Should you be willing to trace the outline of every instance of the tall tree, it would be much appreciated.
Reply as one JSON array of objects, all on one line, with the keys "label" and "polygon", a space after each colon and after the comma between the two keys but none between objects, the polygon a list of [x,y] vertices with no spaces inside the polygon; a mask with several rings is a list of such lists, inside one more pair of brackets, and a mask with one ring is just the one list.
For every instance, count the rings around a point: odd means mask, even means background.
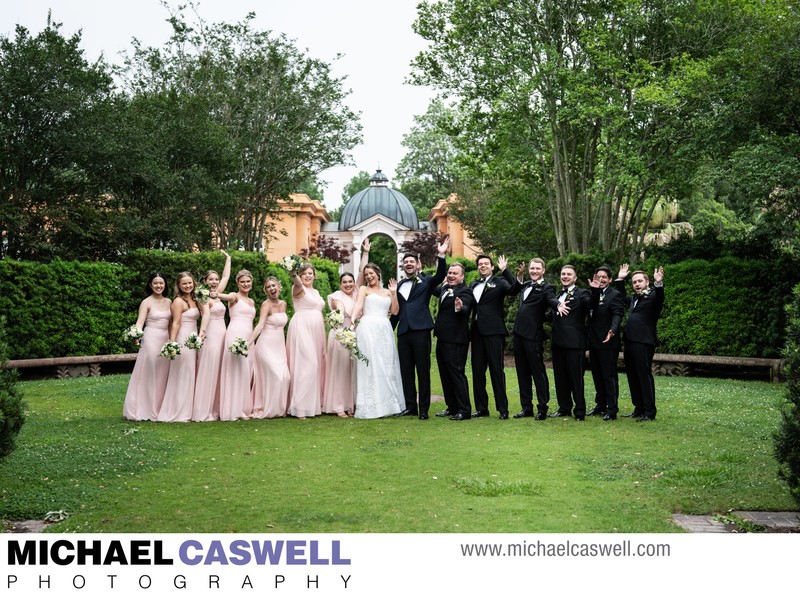
[{"label": "tall tree", "polygon": [[233,245],[248,250],[260,250],[262,239],[272,231],[268,222],[278,200],[296,189],[305,180],[322,170],[345,162],[351,149],[361,138],[356,115],[343,103],[348,92],[343,89],[343,79],[331,76],[329,64],[310,57],[298,49],[285,37],[252,29],[253,12],[238,23],[207,24],[201,20],[191,25],[179,8],[170,18],[174,33],[164,48],[146,48],[137,43],[128,62],[127,77],[129,88],[135,94],[169,91],[182,95],[202,97],[208,104],[210,119],[223,128],[235,146],[239,160],[229,179],[239,188],[232,208],[221,209],[212,220],[215,233],[223,245]]}]

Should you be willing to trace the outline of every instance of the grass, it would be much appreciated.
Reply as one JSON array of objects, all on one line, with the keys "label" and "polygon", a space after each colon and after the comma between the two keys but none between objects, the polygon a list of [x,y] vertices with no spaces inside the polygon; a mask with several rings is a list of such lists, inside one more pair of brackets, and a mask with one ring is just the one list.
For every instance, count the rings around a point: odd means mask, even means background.
[{"label": "grass", "polygon": [[[626,418],[606,423],[594,417],[581,424],[569,419],[499,421],[496,416],[457,423],[442,419],[393,418],[367,421],[327,416],[304,420],[282,419],[196,424],[130,423],[120,417],[128,375],[26,382],[21,385],[29,406],[28,419],[18,439],[18,449],[0,463],[0,519],[43,519],[48,512],[67,512],[67,519],[48,528],[55,532],[411,532],[679,532],[670,519],[672,513],[704,514],[725,513],[730,509],[783,510],[795,508],[785,484],[778,480],[771,436],[779,421],[784,387],[765,383],[701,378],[656,377],[659,417],[654,423],[636,423]],[[514,370],[507,370],[512,413],[518,409]],[[623,413],[631,408],[623,395]],[[592,382],[587,374],[587,395]]]}]

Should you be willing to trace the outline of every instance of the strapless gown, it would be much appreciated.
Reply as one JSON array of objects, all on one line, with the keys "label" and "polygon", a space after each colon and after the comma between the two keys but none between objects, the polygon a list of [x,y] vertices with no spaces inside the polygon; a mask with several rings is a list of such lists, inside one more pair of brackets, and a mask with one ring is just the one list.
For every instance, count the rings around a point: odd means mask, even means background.
[{"label": "strapless gown", "polygon": [[368,364],[358,360],[356,366],[356,375],[355,418],[377,418],[389,416],[399,413],[405,408],[405,401],[402,389],[398,354],[394,334],[388,316],[392,298],[376,294],[366,295],[363,315],[360,320],[356,332],[359,349],[368,360]]},{"label": "strapless gown", "polygon": [[249,418],[252,413],[251,374],[250,354],[246,357],[229,352],[228,347],[238,338],[249,339],[253,329],[253,322],[256,311],[254,306],[240,300],[229,307],[230,321],[225,336],[220,381],[220,420],[233,420]]},{"label": "strapless gown", "polygon": [[272,418],[285,416],[287,412],[290,381],[290,375],[287,361],[284,331],[288,318],[287,313],[273,313],[267,319],[254,347],[253,414],[253,418]]},{"label": "strapless gown", "polygon": [[160,350],[169,339],[170,311],[155,311],[151,309],[147,316],[144,329],[144,334],[140,341],[140,347],[126,394],[123,409],[123,418],[130,420],[156,420],[163,400],[169,373],[169,360],[159,356]]},{"label": "strapless gown", "polygon": [[[322,413],[337,414],[343,412],[352,413],[354,409],[354,364],[348,351],[334,338],[335,330],[331,329],[328,333],[326,363],[326,374],[324,390],[324,401],[322,407]],[[352,313],[355,305],[354,299],[341,291],[336,291],[328,296],[328,305],[332,309],[331,301],[335,299],[341,302],[344,308],[344,327],[350,326]]]},{"label": "strapless gown", "polygon": [[182,346],[189,334],[197,331],[197,323],[199,316],[199,309],[195,307],[187,310],[181,316],[180,326],[176,341],[182,345],[180,354],[170,364],[168,380],[162,405],[159,412],[158,421],[167,422],[187,422],[191,419],[193,406],[197,361],[197,351]]},{"label": "strapless gown", "polygon": [[291,379],[288,415],[299,417],[306,417],[319,415],[321,411],[321,403],[324,397],[325,363],[325,333],[322,312],[325,302],[314,288],[307,288],[301,298],[293,300],[294,314],[288,326],[287,341],[287,356]]},{"label": "strapless gown", "polygon": [[199,354],[192,419],[194,421],[213,421],[219,419],[219,382],[224,348],[226,328],[224,319],[226,307],[220,300],[209,306],[209,321],[206,327],[206,332],[203,346]]}]

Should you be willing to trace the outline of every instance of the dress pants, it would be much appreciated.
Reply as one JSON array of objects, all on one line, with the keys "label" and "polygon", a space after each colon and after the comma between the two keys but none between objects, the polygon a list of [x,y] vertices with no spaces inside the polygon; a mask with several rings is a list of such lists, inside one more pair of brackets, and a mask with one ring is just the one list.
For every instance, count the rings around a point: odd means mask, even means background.
[{"label": "dress pants", "polygon": [[655,347],[649,344],[626,341],[624,347],[625,369],[632,401],[634,408],[634,413],[652,418],[656,418],[655,392],[654,379],[652,373],[652,363]]},{"label": "dress pants", "polygon": [[[406,409],[411,411],[415,414],[429,413],[431,389],[430,385],[431,343],[431,330],[410,330],[398,336],[398,351],[402,382]],[[417,403],[417,388],[415,380],[418,382],[419,407]]]},{"label": "dress pants", "polygon": [[600,410],[615,417],[618,413],[618,396],[619,392],[617,366],[619,351],[615,349],[590,349],[590,363],[594,385],[596,390],[595,407]]},{"label": "dress pants", "polygon": [[537,409],[539,413],[546,414],[548,409],[549,395],[549,382],[543,360],[543,345],[541,340],[531,340],[514,333],[514,348],[515,364],[519,388],[521,411],[533,414],[532,395],[532,380],[536,387],[537,401]]},{"label": "dress pants", "polygon": [[585,417],[586,410],[584,391],[584,350],[559,347],[554,345],[552,349],[554,377],[559,412],[566,415],[573,414],[577,418]]},{"label": "dress pants", "polygon": [[505,343],[505,335],[493,335],[483,336],[473,327],[471,344],[472,354],[472,368],[473,390],[476,411],[488,411],[488,394],[486,388],[486,371],[488,366],[493,391],[496,409],[499,413],[508,413],[508,402],[506,390],[503,355]]},{"label": "dress pants", "polygon": [[467,417],[471,414],[468,383],[465,372],[469,343],[452,343],[444,342],[439,338],[436,348],[436,357],[446,405],[451,414],[461,413]]}]

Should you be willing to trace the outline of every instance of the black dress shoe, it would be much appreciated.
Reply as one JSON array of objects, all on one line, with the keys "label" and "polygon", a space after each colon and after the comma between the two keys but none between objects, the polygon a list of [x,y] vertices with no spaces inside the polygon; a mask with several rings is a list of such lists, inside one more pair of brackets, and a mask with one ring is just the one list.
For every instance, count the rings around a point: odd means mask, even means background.
[{"label": "black dress shoe", "polygon": [[569,413],[565,413],[558,411],[547,415],[552,418],[563,417],[568,417],[572,415]]},{"label": "black dress shoe", "polygon": [[514,414],[513,417],[514,418],[532,417],[534,416],[532,412],[528,411],[521,411],[521,412]]},{"label": "black dress shoe", "polygon": [[606,414],[605,410],[598,407],[594,407],[591,411],[587,413],[587,416],[601,416]]},{"label": "black dress shoe", "polygon": [[428,413],[420,413],[419,415],[419,419],[422,420],[428,420],[429,416]]},{"label": "black dress shoe", "polygon": [[459,421],[467,420],[471,419],[471,415],[462,413],[458,413],[454,415],[449,417],[450,420]]},{"label": "black dress shoe", "polygon": [[611,415],[607,413],[603,416],[603,421],[609,421],[616,420],[616,415]]},{"label": "black dress shoe", "polygon": [[643,422],[652,421],[655,419],[652,417],[650,417],[646,415],[643,415],[636,419],[636,422]]},{"label": "black dress shoe", "polygon": [[446,417],[451,416],[452,413],[447,408],[442,411],[435,414],[436,417]]},{"label": "black dress shoe", "polygon": [[629,418],[637,418],[643,415],[640,413],[636,411],[633,411],[633,412],[626,414],[621,415],[621,416]]},{"label": "black dress shoe", "polygon": [[483,417],[489,417],[490,413],[487,411],[476,411],[470,415],[474,418]]},{"label": "black dress shoe", "polygon": [[504,412],[499,414],[499,419],[502,420],[508,420],[509,418],[509,414],[506,412]]},{"label": "black dress shoe", "polygon": [[576,416],[575,419],[577,421],[585,421],[585,417],[583,416]]},{"label": "black dress shoe", "polygon": [[401,412],[396,415],[396,416],[400,417],[407,416],[416,416],[417,414],[418,413],[410,409],[406,409]]},{"label": "black dress shoe", "polygon": [[547,415],[543,413],[539,413],[533,418],[537,421],[542,421],[546,420],[547,416]]}]

